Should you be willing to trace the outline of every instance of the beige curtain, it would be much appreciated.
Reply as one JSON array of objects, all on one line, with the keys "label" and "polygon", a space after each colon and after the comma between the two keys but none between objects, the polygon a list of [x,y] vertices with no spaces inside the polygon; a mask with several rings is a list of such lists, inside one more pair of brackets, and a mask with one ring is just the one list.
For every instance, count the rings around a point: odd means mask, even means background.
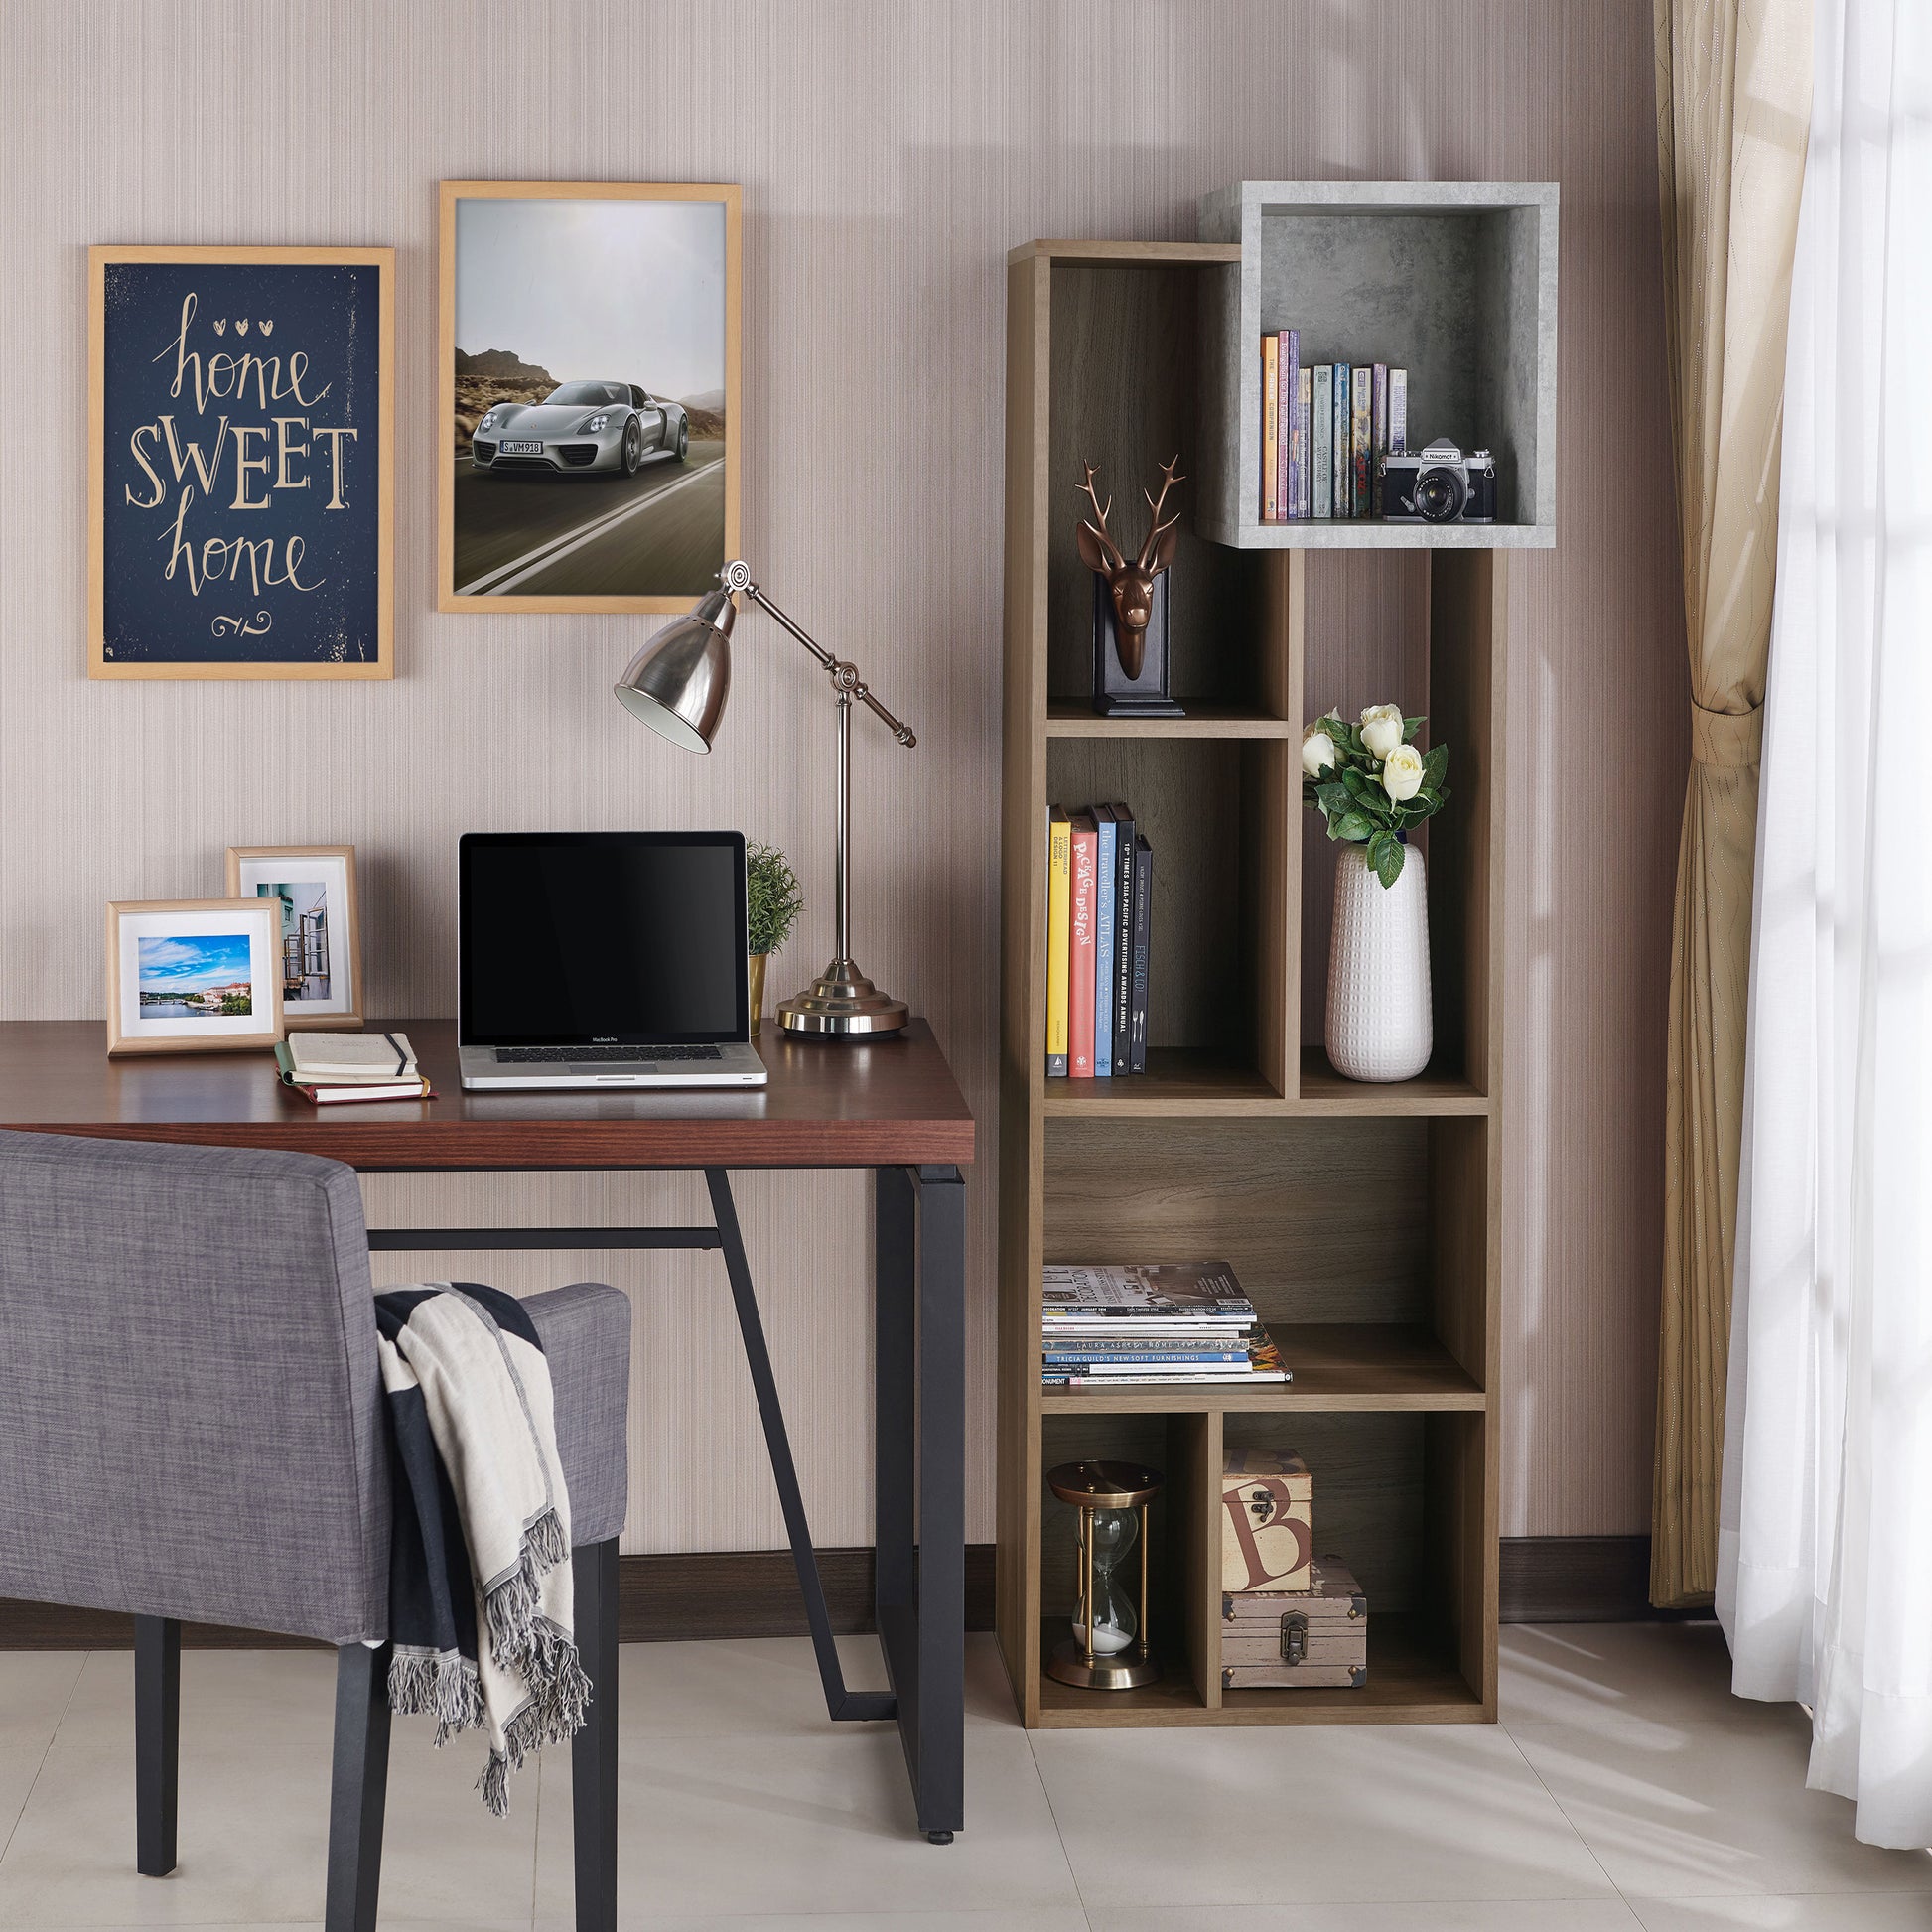
[{"label": "beige curtain", "polygon": [[1667,343],[1691,678],[1693,759],[1682,826],[1674,921],[1667,1060],[1666,1208],[1654,1484],[1651,1599],[1662,1606],[1706,1600],[1714,1587],[1737,1178],[1759,748],[1774,573],[1782,394],[1790,281],[1810,108],[1811,0],[1654,0]]}]

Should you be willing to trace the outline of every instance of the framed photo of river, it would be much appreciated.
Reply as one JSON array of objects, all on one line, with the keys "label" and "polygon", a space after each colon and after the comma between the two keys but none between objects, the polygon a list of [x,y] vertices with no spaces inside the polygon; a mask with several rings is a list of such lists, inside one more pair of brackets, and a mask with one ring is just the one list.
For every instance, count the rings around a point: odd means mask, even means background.
[{"label": "framed photo of river", "polygon": [[95,246],[89,250],[89,675],[98,678],[389,678],[393,673],[394,250],[387,248]]},{"label": "framed photo of river", "polygon": [[687,611],[737,552],[740,490],[740,191],[736,185],[451,181],[441,183],[440,311],[439,608],[443,611],[670,614]]}]

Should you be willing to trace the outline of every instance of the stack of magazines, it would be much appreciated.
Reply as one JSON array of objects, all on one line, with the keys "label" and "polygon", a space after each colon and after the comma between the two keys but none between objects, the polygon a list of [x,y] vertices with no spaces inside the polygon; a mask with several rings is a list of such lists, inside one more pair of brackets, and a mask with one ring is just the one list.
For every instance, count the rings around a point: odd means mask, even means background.
[{"label": "stack of magazines", "polygon": [[1042,1382],[1049,1386],[1086,1388],[1201,1384],[1228,1386],[1288,1382],[1290,1375],[1228,1263],[1216,1261],[1190,1264],[1123,1265],[1048,1265],[1043,1272],[1042,1320]]}]

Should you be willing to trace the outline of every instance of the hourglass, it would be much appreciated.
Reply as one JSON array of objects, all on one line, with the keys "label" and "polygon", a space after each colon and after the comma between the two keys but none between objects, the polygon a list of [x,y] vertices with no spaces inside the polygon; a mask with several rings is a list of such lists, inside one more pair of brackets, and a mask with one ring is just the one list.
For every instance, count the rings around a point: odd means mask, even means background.
[{"label": "hourglass", "polygon": [[[1087,1689],[1117,1690],[1150,1683],[1162,1674],[1151,1654],[1148,1626],[1148,1505],[1163,1483],[1162,1473],[1132,1462],[1101,1460],[1062,1464],[1048,1471],[1047,1481],[1055,1497],[1078,1510],[1077,1601],[1071,1623],[1073,1635],[1056,1645],[1044,1668],[1054,1680]],[[1139,1543],[1138,1601],[1128,1595],[1119,1568]]]}]

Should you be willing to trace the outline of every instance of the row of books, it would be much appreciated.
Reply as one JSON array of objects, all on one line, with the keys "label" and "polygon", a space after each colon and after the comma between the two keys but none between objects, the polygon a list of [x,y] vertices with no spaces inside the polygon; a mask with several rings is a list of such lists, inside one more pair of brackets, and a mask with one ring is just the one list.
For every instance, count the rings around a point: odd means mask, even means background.
[{"label": "row of books", "polygon": [[1048,823],[1046,913],[1047,954],[1046,1072],[1049,1077],[1106,1077],[1146,1071],[1154,854],[1127,804],[1050,809]]},{"label": "row of books", "polygon": [[1060,1387],[1104,1387],[1193,1385],[1237,1386],[1287,1382],[1291,1376],[1228,1262],[1128,1265],[1048,1265],[1042,1273],[1042,1384]]},{"label": "row of books", "polygon": [[1343,362],[1303,365],[1298,330],[1265,334],[1262,340],[1262,521],[1269,523],[1311,518],[1365,518],[1382,516],[1380,458],[1408,450],[1407,369],[1377,363],[1353,365]]}]

